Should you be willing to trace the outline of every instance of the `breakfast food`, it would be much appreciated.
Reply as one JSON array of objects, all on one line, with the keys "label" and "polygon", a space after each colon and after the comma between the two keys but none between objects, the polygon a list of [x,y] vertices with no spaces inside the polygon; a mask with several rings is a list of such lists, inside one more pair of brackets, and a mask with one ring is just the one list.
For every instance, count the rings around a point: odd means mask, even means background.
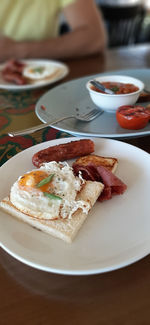
[{"label": "breakfast food", "polygon": [[97,200],[102,201],[110,199],[115,194],[123,194],[127,187],[120,179],[113,174],[116,170],[118,163],[118,159],[113,157],[104,157],[96,155],[90,154],[94,152],[94,142],[89,139],[83,139],[81,140],[68,142],[68,143],[50,147],[46,149],[40,151],[34,154],[32,158],[32,162],[36,167],[40,167],[43,163],[48,162],[54,160],[58,162],[63,160],[72,159],[76,157],[79,157],[72,165],[75,174],[78,175],[82,173],[83,178],[87,180],[101,182],[105,185],[102,193]]},{"label": "breakfast food", "polygon": [[48,62],[34,63],[23,63],[25,62],[19,60],[11,59],[6,62],[2,70],[2,76],[5,81],[13,83],[20,85],[35,83],[41,80],[54,78],[60,71],[60,70],[57,65],[52,64]]},{"label": "breakfast food", "polygon": [[15,72],[22,73],[25,66],[25,63],[21,62],[23,61],[14,60],[16,59],[11,59],[5,63],[5,68],[3,68],[7,70],[7,69]]},{"label": "breakfast food", "polygon": [[122,128],[135,130],[144,128],[148,123],[150,119],[150,111],[146,108],[142,106],[136,105],[137,106],[132,105],[130,106],[120,106],[116,112],[116,117],[117,121]]},{"label": "breakfast food", "polygon": [[139,103],[150,102],[150,92],[148,92],[142,91],[138,99],[137,103]]},{"label": "breakfast food", "polygon": [[3,69],[2,70],[2,74],[3,78],[5,81],[15,83],[19,85],[23,85],[27,83],[26,79],[23,75],[23,69],[25,68],[25,64],[22,62],[17,60],[12,59],[8,61],[7,61]]},{"label": "breakfast food", "polygon": [[34,82],[38,81],[52,77],[54,77],[58,72],[59,71],[57,67],[51,64],[46,64],[41,63],[37,64],[29,64],[25,67],[23,71],[23,75],[29,83],[30,82]]},{"label": "breakfast food", "polygon": [[79,173],[82,173],[82,177],[87,180],[98,181],[96,182],[101,182],[104,184],[104,188],[101,194],[98,199],[100,202],[111,199],[113,195],[123,194],[127,188],[126,184],[123,183],[118,177],[113,174],[116,170],[118,164],[118,160],[116,158],[108,157],[103,157],[92,155],[90,156],[89,156],[77,159],[73,164],[73,168],[75,175],[79,175]]},{"label": "breakfast food", "polygon": [[98,155],[90,154],[92,155],[88,155],[78,158],[73,164],[73,166],[78,165],[83,166],[83,167],[88,165],[90,164],[94,164],[96,166],[102,166],[106,168],[112,172],[114,173],[115,172],[118,165],[118,159],[113,157],[103,157]]},{"label": "breakfast food", "polygon": [[[109,82],[101,82],[101,83],[104,87],[113,91],[115,95],[116,94],[127,94],[135,92],[139,90],[139,88],[133,84],[129,83],[115,82],[111,82],[107,81]],[[96,87],[92,85],[91,84],[90,88],[95,91],[97,92],[106,93]]]},{"label": "breakfast food", "polygon": [[34,166],[39,167],[44,163],[46,162],[55,161],[60,162],[58,161],[63,161],[71,159],[82,156],[87,155],[93,152],[94,152],[94,143],[92,140],[88,139],[80,139],[82,140],[72,141],[67,143],[61,144],[54,146],[49,147],[38,152],[33,155],[32,160]]},{"label": "breakfast food", "polygon": [[[105,200],[111,199],[114,194],[123,194],[128,187],[114,174],[118,165],[118,159],[111,157],[105,157],[92,154],[84,155],[87,151],[93,153],[94,149],[94,142],[89,139],[81,139],[83,140],[73,141],[55,146],[50,147],[44,150],[44,155],[38,152],[38,157],[35,161],[38,168],[30,171],[19,177],[17,181],[12,185],[9,196],[3,199],[0,203],[0,208],[9,214],[28,224],[53,236],[69,243],[72,242],[88,215],[91,209],[97,200],[101,202]],[[60,157],[70,159],[78,156],[71,168],[67,162],[59,161]],[[53,158],[55,160],[47,162],[47,154],[49,159]]]},{"label": "breakfast food", "polygon": [[66,163],[62,164],[53,161],[45,164],[38,169],[31,171],[20,177],[12,186],[9,197],[4,198],[0,203],[0,207],[6,212],[15,217],[43,231],[67,242],[72,242],[72,241],[86,218],[91,208],[95,203],[104,187],[104,186],[101,182],[84,181],[80,174],[79,177],[75,176],[71,167]]}]

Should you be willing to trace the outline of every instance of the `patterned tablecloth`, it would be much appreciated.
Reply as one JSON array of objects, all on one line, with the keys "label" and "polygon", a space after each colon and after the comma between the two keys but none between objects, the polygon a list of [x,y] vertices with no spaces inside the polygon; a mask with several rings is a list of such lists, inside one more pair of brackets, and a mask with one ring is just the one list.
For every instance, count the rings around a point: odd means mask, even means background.
[{"label": "patterned tablecloth", "polygon": [[36,144],[53,139],[70,136],[67,133],[61,132],[54,128],[49,127],[42,130],[29,135],[22,136],[18,136],[13,138],[8,136],[8,132],[14,130],[26,128],[40,123],[35,113],[35,104],[42,94],[48,90],[45,88],[32,91],[28,91],[12,92],[4,90],[0,90],[0,166],[9,159],[16,154],[21,151]]}]

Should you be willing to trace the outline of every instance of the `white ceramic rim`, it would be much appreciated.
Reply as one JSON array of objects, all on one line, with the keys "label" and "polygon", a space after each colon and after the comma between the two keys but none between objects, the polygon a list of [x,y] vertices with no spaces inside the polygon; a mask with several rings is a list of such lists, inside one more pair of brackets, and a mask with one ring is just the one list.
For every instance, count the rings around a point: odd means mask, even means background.
[{"label": "white ceramic rim", "polygon": [[[102,76],[95,78],[95,80],[102,81],[116,81],[118,78],[120,82],[124,82],[120,80],[123,79],[125,79],[130,81],[131,79],[131,83],[133,82],[135,86],[139,87],[139,90],[136,91],[131,93],[125,94],[118,94],[117,93],[117,98],[121,97],[132,96],[135,94],[137,94],[143,90],[145,86],[143,82],[139,79],[133,77],[120,75],[111,75],[109,76]],[[86,89],[87,87],[88,91],[94,94],[97,94],[101,96],[105,97],[107,96],[112,97],[116,96],[116,94],[108,94],[97,92],[89,87],[90,81],[90,79],[86,84]],[[136,83],[137,81],[137,85]]]},{"label": "white ceramic rim", "polygon": [[[144,257],[150,253],[150,244],[149,229],[150,221],[148,213],[149,201],[148,200],[150,184],[149,165],[150,158],[148,153],[132,145],[115,140],[114,139],[93,139],[95,146],[95,154],[100,154],[104,156],[114,155],[119,159],[119,163],[116,174],[125,182],[127,183],[128,189],[123,196],[116,196],[111,200],[104,203],[99,208],[99,202],[96,203],[91,212],[91,218],[87,219],[71,246],[55,238],[37,230],[32,227],[13,218],[3,212],[0,213],[0,246],[8,253],[15,258],[28,265],[41,270],[60,274],[77,275],[86,275],[102,273],[118,269],[124,267],[133,263]],[[1,199],[8,194],[11,185],[16,179],[20,175],[27,171],[31,170],[32,164],[32,157],[34,153],[49,146],[76,140],[81,138],[74,137],[57,139],[35,145],[19,153],[6,162],[1,168],[1,175],[2,183],[6,185],[0,188],[0,193]],[[144,197],[135,209],[135,201],[142,197],[144,192]],[[12,172],[12,167],[15,163],[19,167]]]}]

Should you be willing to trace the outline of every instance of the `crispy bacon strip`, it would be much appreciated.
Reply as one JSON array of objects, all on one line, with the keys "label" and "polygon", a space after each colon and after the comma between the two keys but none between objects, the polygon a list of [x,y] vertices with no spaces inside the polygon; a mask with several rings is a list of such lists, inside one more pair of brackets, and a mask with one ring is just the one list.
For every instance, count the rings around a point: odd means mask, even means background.
[{"label": "crispy bacon strip", "polygon": [[58,145],[50,147],[49,147],[34,154],[32,158],[32,162],[34,166],[39,167],[44,163],[52,161],[57,161],[55,162],[63,161],[86,155],[91,153],[94,152],[94,143],[92,140],[88,139],[83,139],[81,140],[68,142],[68,143]]}]

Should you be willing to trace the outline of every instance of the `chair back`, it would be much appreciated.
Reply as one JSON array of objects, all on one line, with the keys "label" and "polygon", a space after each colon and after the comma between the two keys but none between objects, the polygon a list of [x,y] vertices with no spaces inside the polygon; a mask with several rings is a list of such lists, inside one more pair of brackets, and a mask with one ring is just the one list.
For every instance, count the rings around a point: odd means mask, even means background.
[{"label": "chair back", "polygon": [[145,15],[145,10],[143,6],[142,5],[124,6],[119,6],[101,5],[100,7],[105,21],[108,32],[109,42],[109,47],[121,46],[131,44],[137,43],[139,38],[140,33]]}]

